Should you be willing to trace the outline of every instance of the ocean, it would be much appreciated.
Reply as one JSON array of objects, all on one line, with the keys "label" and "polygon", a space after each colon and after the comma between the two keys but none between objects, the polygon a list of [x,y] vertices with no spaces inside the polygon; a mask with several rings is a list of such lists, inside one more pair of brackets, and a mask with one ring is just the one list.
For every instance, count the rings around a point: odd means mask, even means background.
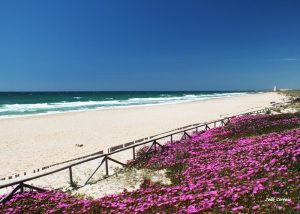
[{"label": "ocean", "polygon": [[240,91],[173,91],[171,92],[157,91],[155,92],[0,92],[0,118],[14,117],[41,114],[47,114],[74,111],[82,111],[94,109],[121,108],[145,105],[150,105],[169,104],[192,101],[222,98],[222,97],[239,96],[254,92]]}]

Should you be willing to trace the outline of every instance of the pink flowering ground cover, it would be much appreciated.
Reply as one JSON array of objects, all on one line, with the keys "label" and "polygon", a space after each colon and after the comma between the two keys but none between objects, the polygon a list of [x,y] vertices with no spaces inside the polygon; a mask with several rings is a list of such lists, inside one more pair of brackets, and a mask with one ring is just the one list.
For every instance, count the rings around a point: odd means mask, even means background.
[{"label": "pink flowering ground cover", "polygon": [[160,169],[167,169],[168,176],[172,179],[172,185],[164,185],[145,180],[139,189],[132,192],[125,191],[120,194],[112,195],[94,200],[82,200],[63,193],[52,192],[40,193],[25,193],[16,195],[4,205],[0,205],[0,212],[7,213],[219,213],[223,212],[234,213],[295,213],[300,212],[300,136],[299,119],[293,115],[272,116],[268,115],[259,115],[255,116],[243,116],[235,118],[227,126],[209,130],[205,132],[193,134],[192,138],[166,144],[166,148],[155,153],[146,155],[143,149],[138,153],[138,160],[129,162],[129,167]]},{"label": "pink flowering ground cover", "polygon": [[291,129],[299,126],[299,118],[292,114],[267,115],[261,114],[263,115],[247,115],[233,118],[227,126],[216,129],[215,128],[213,132],[217,138],[219,135],[221,140],[228,137],[231,138],[235,138],[251,136],[256,136],[273,132],[279,132],[287,129]]}]

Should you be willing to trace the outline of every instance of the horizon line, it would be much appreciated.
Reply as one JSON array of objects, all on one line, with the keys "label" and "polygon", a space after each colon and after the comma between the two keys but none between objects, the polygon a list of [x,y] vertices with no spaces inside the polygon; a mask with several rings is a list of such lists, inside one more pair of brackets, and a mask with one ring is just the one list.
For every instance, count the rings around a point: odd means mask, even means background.
[{"label": "horizon line", "polygon": [[[20,90],[4,91],[0,91],[0,93],[33,93],[46,92],[44,93],[51,92],[227,92],[242,91],[240,92],[246,91],[244,92],[253,91],[273,91],[273,89],[234,89],[230,90],[39,90]],[[298,90],[296,89],[288,89],[291,90]]]}]

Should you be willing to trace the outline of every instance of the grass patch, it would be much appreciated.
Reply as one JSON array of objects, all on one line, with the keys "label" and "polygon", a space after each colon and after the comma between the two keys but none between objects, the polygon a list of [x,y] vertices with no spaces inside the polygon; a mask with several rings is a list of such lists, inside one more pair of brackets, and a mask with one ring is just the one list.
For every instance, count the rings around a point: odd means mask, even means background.
[{"label": "grass patch", "polygon": [[166,176],[170,179],[173,185],[177,185],[181,183],[182,182],[182,178],[181,174],[183,170],[184,170],[186,165],[182,163],[179,163],[177,164],[167,168]]},{"label": "grass patch", "polygon": [[286,91],[282,91],[278,93],[288,96],[295,97],[300,97],[300,90],[290,90]]}]

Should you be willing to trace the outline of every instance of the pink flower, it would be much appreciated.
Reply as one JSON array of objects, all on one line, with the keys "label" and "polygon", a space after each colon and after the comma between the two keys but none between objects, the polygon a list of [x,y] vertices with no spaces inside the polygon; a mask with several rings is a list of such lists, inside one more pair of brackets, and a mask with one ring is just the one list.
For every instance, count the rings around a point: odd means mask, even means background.
[{"label": "pink flower", "polygon": [[188,208],[188,213],[193,213],[197,212],[196,208],[192,205],[189,205]]},{"label": "pink flower", "polygon": [[275,159],[273,159],[269,162],[272,164],[273,164],[278,161]]},{"label": "pink flower", "polygon": [[194,185],[195,186],[191,181],[189,184],[189,188],[192,189],[193,189]]},{"label": "pink flower", "polygon": [[284,207],[280,206],[276,207],[280,210],[284,210]]},{"label": "pink flower", "polygon": [[240,207],[234,207],[232,210],[233,212],[243,210],[245,208],[242,206],[238,206]]}]

